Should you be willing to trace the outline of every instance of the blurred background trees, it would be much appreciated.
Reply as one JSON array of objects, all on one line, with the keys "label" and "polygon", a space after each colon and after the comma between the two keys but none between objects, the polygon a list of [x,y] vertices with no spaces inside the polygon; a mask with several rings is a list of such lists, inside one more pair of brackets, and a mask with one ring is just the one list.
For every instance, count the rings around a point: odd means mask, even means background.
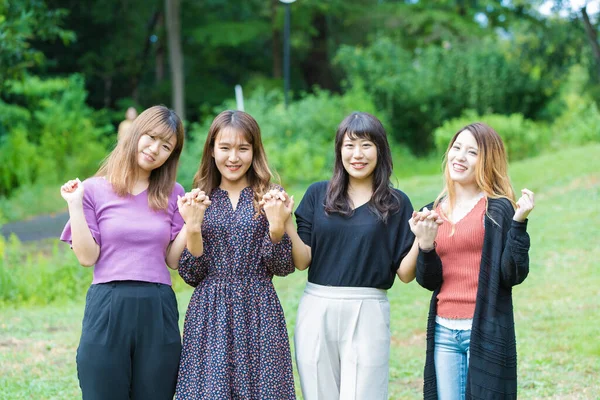
[{"label": "blurred background trees", "polygon": [[86,2],[71,0],[0,0],[0,196],[12,196],[15,190],[42,180],[50,185],[75,175],[83,177],[92,173],[116,140],[115,128],[129,105],[141,109],[159,103],[175,108],[187,121],[188,138],[180,178],[186,186],[199,161],[201,142],[214,115],[225,108],[234,108],[234,84],[243,85],[247,111],[254,115],[262,127],[271,162],[286,184],[299,185],[328,177],[332,159],[332,139],[337,124],[350,110],[368,110],[383,120],[393,143],[398,175],[403,177],[432,159],[431,169],[439,170],[439,155],[453,131],[476,119],[490,122],[507,140],[511,159],[524,158],[552,148],[600,140],[600,59],[598,7],[569,1],[417,0],[299,0],[292,5],[291,45],[292,49],[291,85],[293,102],[287,110],[283,108],[282,57],[283,5],[277,0],[109,0]]}]

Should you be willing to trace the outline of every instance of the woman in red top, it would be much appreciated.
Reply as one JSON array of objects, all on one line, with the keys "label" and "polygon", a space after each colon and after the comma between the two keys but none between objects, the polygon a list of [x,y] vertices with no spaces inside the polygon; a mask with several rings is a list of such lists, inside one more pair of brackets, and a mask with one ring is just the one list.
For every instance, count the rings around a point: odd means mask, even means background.
[{"label": "woman in red top", "polygon": [[516,351],[512,302],[512,287],[522,282],[528,274],[529,237],[526,231],[527,217],[534,206],[534,193],[525,188],[517,202],[507,172],[506,153],[500,136],[490,127],[482,123],[474,123],[458,131],[451,140],[445,156],[445,187],[433,204],[414,214],[410,224],[419,245],[416,277],[420,285],[433,291],[428,324],[424,390],[425,399],[462,399],[466,398],[511,399],[516,398]]}]

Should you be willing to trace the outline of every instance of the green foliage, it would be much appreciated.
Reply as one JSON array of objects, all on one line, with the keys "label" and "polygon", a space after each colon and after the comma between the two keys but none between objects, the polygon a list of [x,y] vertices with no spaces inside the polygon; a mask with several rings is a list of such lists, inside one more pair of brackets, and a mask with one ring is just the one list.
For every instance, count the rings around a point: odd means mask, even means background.
[{"label": "green foliage", "polygon": [[69,177],[93,175],[100,160],[105,156],[107,144],[105,137],[113,128],[109,126],[99,127],[94,122],[94,112],[85,104],[86,93],[82,76],[74,75],[68,78],[41,79],[37,77],[27,77],[22,81],[12,81],[7,84],[7,97],[13,102],[9,105],[0,101],[0,107],[10,111],[0,119],[0,195],[7,195],[20,186],[29,185],[41,180],[46,184],[65,180]]},{"label": "green foliage", "polygon": [[562,83],[559,94],[551,104],[549,104],[547,113],[551,115],[555,118],[551,126],[553,147],[558,148],[562,147],[566,144],[575,145],[582,145],[591,142],[600,142],[600,113],[598,106],[586,92],[588,81],[587,77],[582,66],[576,65],[571,68],[567,78]]},{"label": "green foliage", "polygon": [[346,71],[350,84],[364,83],[365,90],[373,96],[377,106],[387,112],[393,127],[394,137],[407,145],[417,154],[426,154],[433,145],[433,130],[449,118],[460,116],[465,109],[472,109],[482,114],[495,113],[521,113],[526,116],[536,113],[539,102],[543,102],[543,95],[538,92],[537,83],[521,71],[518,63],[507,60],[497,42],[490,40],[475,41],[462,44],[448,43],[446,47],[428,47],[412,54],[385,37],[381,37],[367,48],[342,46],[335,59]]},{"label": "green foliage", "polygon": [[446,121],[443,125],[434,131],[435,141],[438,152],[443,154],[446,150],[451,139],[459,130],[474,122],[482,122],[492,127],[502,138],[508,154],[509,160],[513,161],[535,156],[543,150],[548,148],[550,141],[548,135],[548,130],[544,124],[536,123],[530,120],[525,119],[521,114],[503,115],[494,114],[478,115],[472,111],[465,113],[462,117]]},{"label": "green foliage", "polygon": [[68,12],[64,9],[49,9],[43,0],[24,0],[18,1],[0,0],[0,94],[2,94],[3,84],[10,79],[19,79],[27,69],[42,64],[45,60],[44,54],[32,44],[35,42],[60,40],[64,43],[69,43],[75,39],[75,33],[62,27],[63,21]]},{"label": "green foliage", "polygon": [[[280,177],[284,185],[306,184],[330,178],[332,172],[334,153],[333,145],[336,129],[342,119],[353,111],[363,111],[372,113],[381,119],[385,126],[388,126],[385,115],[378,111],[369,97],[359,86],[343,95],[337,95],[315,88],[314,94],[305,94],[301,99],[290,104],[287,110],[283,106],[281,92],[258,90],[245,100],[245,108],[257,121],[261,129],[263,141],[270,165]],[[212,118],[201,123],[193,125],[190,131],[191,140],[185,146],[179,173],[179,181],[189,187],[200,161],[204,144]],[[235,108],[233,102],[227,102],[213,111],[215,115],[224,110]]]},{"label": "green foliage", "polygon": [[84,292],[91,281],[91,269],[79,266],[72,252],[61,251],[56,242],[46,244],[47,248],[43,251],[32,252],[31,249],[20,243],[14,234],[9,240],[5,240],[3,236],[0,236],[0,304],[45,304],[77,298]]}]

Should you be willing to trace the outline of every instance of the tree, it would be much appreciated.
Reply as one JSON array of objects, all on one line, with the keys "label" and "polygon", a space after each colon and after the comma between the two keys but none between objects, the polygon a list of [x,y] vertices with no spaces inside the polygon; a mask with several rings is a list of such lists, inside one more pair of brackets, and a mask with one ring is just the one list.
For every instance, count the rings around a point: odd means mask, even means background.
[{"label": "tree", "polygon": [[35,46],[41,42],[51,42],[59,39],[65,44],[71,43],[75,38],[74,32],[63,28],[64,19],[68,11],[64,9],[49,9],[44,1],[38,0],[13,1],[5,0],[0,0],[0,94],[7,81],[11,79],[21,79],[26,71],[45,63],[45,55]]},{"label": "tree", "polygon": [[181,119],[185,120],[185,103],[184,80],[183,55],[181,45],[181,31],[180,8],[180,0],[165,0],[165,11],[168,42],[169,56],[172,84],[172,101],[173,107]]}]

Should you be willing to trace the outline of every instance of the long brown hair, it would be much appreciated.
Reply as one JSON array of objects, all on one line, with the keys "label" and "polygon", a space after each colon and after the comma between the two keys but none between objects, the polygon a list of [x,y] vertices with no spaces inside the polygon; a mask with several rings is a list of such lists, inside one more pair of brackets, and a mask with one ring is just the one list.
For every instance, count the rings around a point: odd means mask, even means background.
[{"label": "long brown hair", "polygon": [[246,174],[248,182],[254,193],[253,205],[256,213],[260,212],[259,203],[264,193],[270,189],[273,175],[269,168],[265,151],[262,143],[260,127],[254,118],[247,113],[235,110],[226,110],[217,115],[210,126],[208,135],[205,143],[199,168],[193,179],[193,187],[198,188],[210,196],[213,190],[221,184],[221,174],[217,167],[213,156],[213,152],[217,136],[225,129],[230,128],[235,130],[243,135],[246,141],[252,145],[253,154],[252,163]]},{"label": "long brown hair", "polygon": [[151,133],[161,139],[169,140],[171,136],[176,135],[176,143],[170,155],[163,165],[151,171],[148,190],[148,204],[152,210],[166,210],[168,206],[168,201],[176,180],[178,162],[184,143],[184,131],[182,122],[175,112],[163,106],[154,106],[144,111],[133,121],[128,134],[119,140],[115,148],[105,159],[97,172],[95,176],[103,176],[111,183],[115,192],[120,196],[125,196],[129,194],[138,178],[138,142],[143,135]]},{"label": "long brown hair", "polygon": [[478,146],[478,157],[475,169],[475,176],[477,185],[487,198],[507,198],[515,208],[515,195],[508,174],[508,167],[507,156],[503,142],[498,133],[491,127],[481,122],[477,122],[466,126],[458,131],[451,140],[446,151],[443,162],[444,168],[444,177],[445,183],[443,189],[434,202],[434,209],[443,198],[447,197],[448,201],[445,214],[450,216],[455,205],[456,197],[454,185],[451,179],[448,164],[448,154],[457,138],[460,133],[467,131],[471,133],[475,139]]},{"label": "long brown hair", "polygon": [[393,168],[391,152],[384,127],[376,117],[366,112],[353,112],[342,121],[338,127],[335,140],[335,160],[333,176],[329,183],[325,201],[325,212],[330,213],[336,213],[346,216],[352,215],[353,211],[348,194],[349,175],[344,167],[341,154],[342,145],[346,133],[351,140],[357,138],[371,140],[377,149],[377,163],[373,175],[373,194],[368,204],[369,209],[381,220],[385,222],[390,213],[396,213],[401,207],[400,198],[392,187],[390,179]]}]

